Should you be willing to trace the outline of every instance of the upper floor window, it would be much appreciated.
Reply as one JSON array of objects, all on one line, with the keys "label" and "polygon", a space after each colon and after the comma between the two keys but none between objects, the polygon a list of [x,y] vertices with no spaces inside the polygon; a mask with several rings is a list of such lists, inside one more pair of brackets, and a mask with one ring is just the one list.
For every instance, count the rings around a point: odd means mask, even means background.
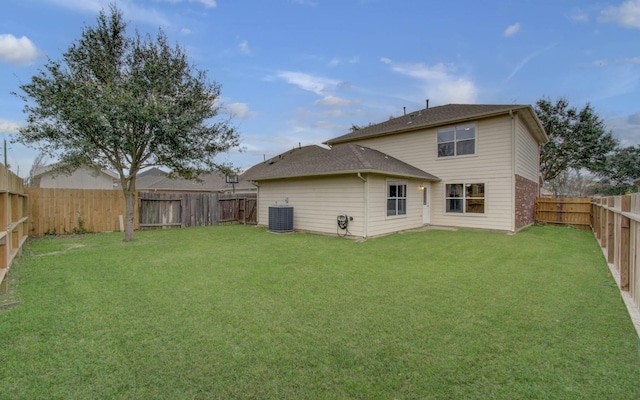
[{"label": "upper floor window", "polygon": [[438,157],[445,157],[475,154],[476,130],[475,124],[468,124],[451,127],[441,128],[437,130],[438,146]]}]

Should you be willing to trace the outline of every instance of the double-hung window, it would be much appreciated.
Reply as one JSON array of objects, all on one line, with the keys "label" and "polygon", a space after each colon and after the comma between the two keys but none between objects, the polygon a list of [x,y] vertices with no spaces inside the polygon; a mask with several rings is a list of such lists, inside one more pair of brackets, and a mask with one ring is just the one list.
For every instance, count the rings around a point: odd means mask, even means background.
[{"label": "double-hung window", "polygon": [[407,187],[406,183],[400,182],[391,182],[391,181],[387,183],[387,216],[391,216],[406,215],[407,211]]},{"label": "double-hung window", "polygon": [[467,214],[465,213],[482,214],[485,212],[485,183],[455,183],[453,184],[446,184],[445,189],[445,193],[446,213],[456,213]]},{"label": "double-hung window", "polygon": [[468,124],[464,125],[442,128],[438,129],[437,133],[438,147],[438,158],[466,155],[471,155],[476,153],[476,129],[475,124]]}]

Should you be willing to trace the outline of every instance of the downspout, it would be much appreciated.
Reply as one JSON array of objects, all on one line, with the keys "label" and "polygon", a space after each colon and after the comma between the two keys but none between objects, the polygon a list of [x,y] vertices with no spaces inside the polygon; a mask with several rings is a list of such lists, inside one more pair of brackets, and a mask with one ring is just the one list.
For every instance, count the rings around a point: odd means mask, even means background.
[{"label": "downspout", "polygon": [[250,183],[256,186],[256,224],[259,225],[260,223],[260,211],[259,213],[260,207],[260,199],[259,201],[260,195],[260,186],[258,182],[256,181],[250,181]]},{"label": "downspout", "polygon": [[511,231],[515,233],[516,219],[516,200],[517,196],[516,191],[516,129],[515,120],[516,116],[511,109],[508,114],[511,116],[511,135],[512,159],[511,163],[512,171],[511,177],[512,181],[512,191],[511,214],[512,218],[511,219]]},{"label": "downspout", "polygon": [[362,176],[360,172],[358,172],[357,175],[364,183],[363,194],[364,205],[364,209],[363,216],[364,214],[363,231],[363,238],[366,238],[368,235],[368,192],[369,187],[368,180]]}]

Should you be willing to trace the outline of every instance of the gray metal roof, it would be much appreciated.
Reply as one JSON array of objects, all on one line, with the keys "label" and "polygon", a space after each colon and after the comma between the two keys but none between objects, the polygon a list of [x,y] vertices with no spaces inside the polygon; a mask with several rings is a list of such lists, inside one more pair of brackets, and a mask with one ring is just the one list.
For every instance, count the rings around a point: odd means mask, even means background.
[{"label": "gray metal roof", "polygon": [[353,144],[335,145],[330,149],[314,145],[299,148],[295,148],[263,162],[252,167],[243,174],[243,179],[254,181],[299,177],[320,176],[354,173],[375,173],[401,177],[412,178],[434,181],[440,181],[437,177],[404,162],[373,149]]},{"label": "gray metal roof", "polygon": [[522,113],[523,119],[538,142],[542,144],[547,142],[548,138],[532,107],[527,105],[454,104],[449,104],[415,111],[403,116],[390,119],[384,122],[368,126],[353,132],[328,140],[324,144],[332,145],[349,142],[361,139],[398,133],[472,120],[506,114],[510,112]]}]

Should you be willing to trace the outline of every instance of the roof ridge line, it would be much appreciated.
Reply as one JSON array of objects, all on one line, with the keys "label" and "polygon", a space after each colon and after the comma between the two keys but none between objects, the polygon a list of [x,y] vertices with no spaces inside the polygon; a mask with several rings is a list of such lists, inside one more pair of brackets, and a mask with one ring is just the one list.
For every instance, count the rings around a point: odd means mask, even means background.
[{"label": "roof ridge line", "polygon": [[350,150],[354,153],[359,162],[361,163],[364,168],[367,168],[374,169],[373,165],[358,151],[358,148],[354,148],[354,146],[360,148],[364,150],[367,147],[360,145],[351,143],[347,143],[347,146],[348,144]]}]

